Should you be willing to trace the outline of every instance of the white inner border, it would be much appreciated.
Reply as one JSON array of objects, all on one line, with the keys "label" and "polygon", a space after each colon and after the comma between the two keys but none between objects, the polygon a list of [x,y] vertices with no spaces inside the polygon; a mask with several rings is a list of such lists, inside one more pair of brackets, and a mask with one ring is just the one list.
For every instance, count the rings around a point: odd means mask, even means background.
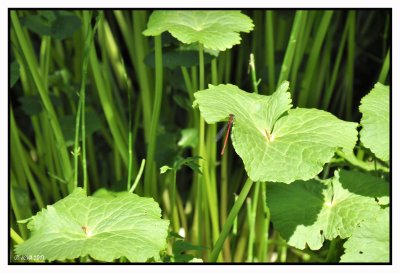
[{"label": "white inner border", "polygon": [[[0,233],[1,239],[0,272],[72,272],[76,273],[85,272],[111,272],[115,271],[122,272],[175,272],[173,273],[192,271],[200,272],[212,270],[216,272],[272,272],[276,273],[283,272],[335,272],[339,271],[346,272],[400,272],[399,234],[395,231],[400,231],[399,222],[399,154],[400,148],[396,139],[400,139],[398,127],[399,123],[399,84],[399,78],[395,77],[399,70],[399,51],[400,1],[394,0],[382,0],[378,1],[364,0],[351,1],[347,0],[314,0],[290,1],[286,0],[274,1],[257,1],[253,0],[239,1],[206,0],[200,1],[179,1],[175,0],[161,1],[148,0],[142,1],[115,0],[111,1],[103,0],[92,1],[72,0],[68,1],[44,0],[39,1],[25,0],[0,0],[0,14],[1,26],[0,30],[1,44],[1,82],[0,101],[2,105],[0,109],[0,140],[1,196],[1,216]],[[392,175],[392,192],[393,224],[392,228],[393,266],[369,265],[362,266],[358,265],[240,265],[236,266],[228,265],[111,265],[104,266],[98,265],[49,265],[45,266],[19,265],[8,265],[8,218],[8,163],[8,98],[8,12],[8,8],[61,8],[65,7],[72,8],[155,8],[234,8],[335,8],[393,8],[392,19],[392,137]]]}]

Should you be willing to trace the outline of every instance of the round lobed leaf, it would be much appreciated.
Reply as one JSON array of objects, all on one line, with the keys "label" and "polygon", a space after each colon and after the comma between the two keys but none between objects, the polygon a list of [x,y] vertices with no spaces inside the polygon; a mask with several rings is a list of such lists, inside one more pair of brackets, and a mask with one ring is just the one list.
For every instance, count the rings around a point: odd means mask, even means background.
[{"label": "round lobed leaf", "polygon": [[77,188],[68,196],[54,204],[48,206],[30,219],[28,226],[32,233],[31,237],[22,244],[16,246],[15,250],[18,255],[43,255],[44,259],[49,261],[58,260],[72,259],[89,255],[95,260],[109,262],[121,257],[125,257],[131,262],[146,262],[149,258],[159,259],[159,251],[165,248],[168,231],[169,221],[160,219],[161,211],[157,203],[152,198],[145,198],[126,192],[104,197],[88,197],[83,189]]},{"label": "round lobed leaf", "polygon": [[389,86],[385,86],[379,83],[377,83],[370,93],[362,98],[359,109],[362,114],[361,124],[363,128],[360,132],[360,139],[363,143],[365,147],[369,148],[377,157],[384,161],[389,161],[389,138],[390,140],[389,131]]},{"label": "round lobed leaf", "polygon": [[307,180],[316,176],[322,169],[324,164],[330,161],[337,148],[341,148],[347,153],[351,152],[357,140],[357,123],[341,121],[330,113],[315,109],[304,109],[300,108],[292,109],[288,83],[286,80],[272,96],[265,96],[253,93],[248,93],[231,84],[214,86],[210,85],[208,89],[196,92],[194,106],[198,105],[202,115],[207,123],[214,123],[222,120],[226,120],[229,114],[234,114],[234,123],[231,135],[233,146],[238,155],[242,158],[246,170],[250,178],[254,181],[265,181],[290,183],[296,180]]},{"label": "round lobed leaf", "polygon": [[149,20],[147,29],[142,33],[147,36],[156,36],[166,31],[183,43],[188,44],[198,42],[204,45],[205,48],[222,51],[230,48],[234,45],[240,43],[240,37],[239,32],[250,32],[254,27],[251,19],[239,11],[199,10],[159,10],[152,13]]},{"label": "round lobed leaf", "polygon": [[325,239],[331,240],[337,237],[344,238],[350,237],[358,224],[374,215],[377,215],[381,210],[376,198],[389,195],[388,182],[370,175],[352,171],[339,170],[335,172],[335,176],[331,179],[320,181],[316,180],[304,181],[297,181],[289,185],[282,183],[270,183],[268,186],[267,198],[269,207],[271,212],[271,218],[274,225],[281,235],[290,245],[303,250],[307,245],[313,250],[320,249]]},{"label": "round lobed leaf", "polygon": [[344,243],[345,253],[341,258],[340,262],[386,262],[386,263],[390,261],[390,245],[389,208],[381,210],[379,214],[375,217],[365,221],[355,228],[352,236]]}]

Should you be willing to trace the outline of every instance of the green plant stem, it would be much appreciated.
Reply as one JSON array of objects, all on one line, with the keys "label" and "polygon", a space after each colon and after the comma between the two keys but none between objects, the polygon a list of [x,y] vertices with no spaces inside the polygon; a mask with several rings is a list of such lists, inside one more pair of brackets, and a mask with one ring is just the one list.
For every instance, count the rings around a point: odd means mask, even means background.
[{"label": "green plant stem", "polygon": [[24,241],[19,235],[13,228],[10,228],[10,235],[11,239],[12,239],[18,244],[22,244]]},{"label": "green plant stem", "polygon": [[155,179],[154,170],[155,163],[154,161],[154,157],[156,146],[157,135],[157,131],[159,124],[159,120],[161,105],[162,98],[163,74],[162,51],[162,43],[161,36],[155,36],[155,76],[156,74],[155,83],[155,98],[153,106],[153,112],[151,121],[150,134],[147,153],[147,164],[145,170],[145,183],[144,187],[146,196],[153,196],[155,199],[158,193],[157,186],[157,179]]},{"label": "green plant stem", "polygon": [[287,259],[287,244],[285,240],[281,237],[279,235],[279,242],[280,240],[279,247],[279,252],[278,250],[279,256],[279,260],[281,263],[285,263]]},{"label": "green plant stem", "polygon": [[[23,54],[29,69],[26,70],[30,71],[31,75],[40,95],[43,105],[45,110],[48,115],[55,138],[58,149],[58,153],[60,157],[62,164],[63,171],[67,180],[71,182],[73,172],[67,149],[58,119],[55,111],[52,104],[47,90],[46,89],[41,76],[38,69],[38,65],[34,54],[31,49],[28,45],[28,41],[23,32],[17,15],[16,11],[10,11],[11,22]],[[73,183],[68,183],[70,192],[73,188]]]},{"label": "green plant stem", "polygon": [[16,123],[14,116],[12,107],[10,105],[10,129],[11,149],[14,154],[14,158],[18,158],[19,162],[18,166],[22,169],[27,180],[28,180],[29,186],[40,210],[46,205],[43,200],[42,195],[36,182],[29,168],[24,150],[18,136],[18,131]]},{"label": "green plant stem", "polygon": [[246,206],[247,210],[246,211],[248,227],[249,227],[248,239],[247,250],[247,257],[246,262],[252,262],[253,260],[253,252],[254,232],[254,223],[252,217],[252,200],[249,196],[246,200]]},{"label": "green plant stem", "polygon": [[[144,134],[146,143],[149,143],[152,105],[153,97],[152,86],[151,84],[152,80],[149,75],[143,60],[146,55],[148,46],[146,38],[142,34],[144,27],[145,15],[145,11],[138,11],[132,12],[132,17],[133,21],[130,23],[129,21],[121,10],[115,10],[114,14],[122,34],[124,41],[127,46],[129,55],[135,69],[139,86],[142,92],[140,97],[143,106],[142,108],[144,123]],[[132,23],[133,30],[130,28]]]},{"label": "green plant stem", "polygon": [[[358,167],[366,171],[372,171],[376,170],[375,166],[373,164],[369,163],[363,161],[358,159],[353,153],[349,154],[345,154],[344,152],[340,151],[336,151],[336,154],[341,157],[348,162],[354,166]],[[387,172],[389,171],[389,168],[385,167],[385,166],[380,165],[376,167],[378,168],[377,169]]]},{"label": "green plant stem", "polygon": [[266,183],[261,183],[261,193],[263,212],[263,217],[260,242],[259,247],[259,256],[258,258],[259,262],[265,262],[267,261],[268,239],[269,232],[270,218],[270,213],[269,209],[267,205],[267,183],[265,182]]},{"label": "green plant stem", "polygon": [[282,83],[283,81],[288,79],[288,77],[293,59],[295,51],[299,37],[301,23],[303,19],[303,16],[305,16],[305,11],[299,10],[297,10],[295,16],[293,26],[290,36],[287,48],[285,54],[281,69],[279,78],[278,83],[278,85]]},{"label": "green plant stem", "polygon": [[183,77],[185,83],[186,89],[187,90],[189,95],[190,101],[194,101],[194,97],[193,92],[194,94],[193,86],[190,77],[189,73],[186,67],[181,66],[181,70]]},{"label": "green plant stem", "polygon": [[[128,123],[128,170],[127,185],[128,185],[127,189],[129,190],[131,185],[132,177],[133,165],[132,167],[133,161],[133,135],[135,131],[135,141],[136,139],[136,134],[138,125],[136,123],[135,128],[136,129],[132,128],[132,96],[131,97],[132,90],[130,82],[127,76],[127,74],[124,66],[123,65],[124,82],[126,85],[126,89],[128,96],[128,116],[129,114]],[[136,120],[140,116],[138,111],[139,107],[137,109],[136,116]],[[138,120],[135,121],[138,123]]]},{"label": "green plant stem", "polygon": [[140,166],[138,173],[132,186],[129,190],[130,193],[133,193],[137,186],[139,182],[143,172],[145,165],[146,160],[144,159],[143,159]]},{"label": "green plant stem", "polygon": [[258,202],[259,194],[260,190],[260,186],[261,182],[256,182],[253,197],[253,201],[251,205],[251,210],[249,226],[249,239],[248,246],[249,250],[248,255],[248,261],[253,261],[253,252],[254,248],[255,232],[256,221]]},{"label": "green plant stem", "polygon": [[82,107],[83,103],[81,102],[82,98],[80,97],[76,114],[75,127],[75,134],[74,149],[72,153],[74,160],[74,178],[73,180],[74,184],[74,188],[78,187],[78,176],[79,172],[78,165],[78,160],[80,153],[79,140],[79,136],[81,120],[82,114],[81,115]]},{"label": "green plant stem", "polygon": [[110,97],[111,91],[105,82],[104,77],[101,71],[99,62],[97,58],[95,48],[90,49],[90,63],[91,69],[96,86],[99,96],[102,108],[103,108],[106,119],[112,135],[113,139],[110,144],[114,146],[117,150],[122,158],[124,163],[128,165],[127,145],[127,141],[120,131],[117,125],[118,124],[117,120],[119,116],[115,106],[113,103],[113,99]]},{"label": "green plant stem", "polygon": [[[99,17],[97,18],[95,27],[92,30],[91,23],[92,13],[90,10],[89,12],[83,11],[84,24],[86,27],[85,35],[86,39],[84,45],[84,52],[82,68],[82,77],[80,91],[80,97],[76,121],[75,144],[74,154],[76,163],[77,159],[77,155],[76,154],[79,141],[79,131],[77,128],[79,125],[79,114],[83,115],[82,116],[81,130],[82,134],[82,159],[83,181],[83,187],[87,193],[88,191],[88,184],[86,156],[86,135],[85,102],[85,95],[87,75],[87,71],[90,53],[93,37],[99,21]],[[78,182],[77,177],[78,170],[76,167],[74,170],[75,177],[74,182],[75,188]]]},{"label": "green plant stem", "polygon": [[179,231],[179,226],[174,217],[176,202],[176,169],[173,169],[172,171],[173,175],[173,179],[172,179],[170,187],[171,203],[171,214],[172,226],[173,226],[175,231]]},{"label": "green plant stem", "polygon": [[347,34],[349,26],[349,19],[347,19],[346,24],[343,31],[342,36],[339,47],[338,52],[336,55],[335,61],[331,74],[330,81],[329,81],[327,90],[325,92],[323,100],[322,108],[324,109],[328,109],[329,104],[330,104],[338,74],[345,46],[345,43],[347,38]]},{"label": "green plant stem", "polygon": [[47,88],[48,90],[48,76],[50,67],[51,47],[51,40],[50,36],[48,36],[42,38],[42,43],[40,49],[40,66],[41,72],[43,76],[43,84],[46,90]]},{"label": "green plant stem", "polygon": [[[28,218],[32,216],[32,212],[30,207],[25,208],[24,204],[20,204],[18,201],[18,197],[19,197],[16,192],[15,188],[18,187],[18,183],[15,176],[14,171],[11,171],[10,174],[11,181],[10,200],[12,210],[14,213],[16,220],[20,220]],[[21,234],[24,239],[27,239],[29,234],[27,227],[25,224],[19,224],[18,222],[18,228]],[[26,189],[26,195],[28,195],[28,191]]]},{"label": "green plant stem", "polygon": [[217,241],[215,244],[209,259],[210,262],[216,262],[219,254],[222,248],[223,244],[231,229],[234,221],[240,210],[253,184],[253,180],[247,179],[245,184],[242,189],[239,195],[237,200],[231,210],[228,216],[227,220],[225,224],[222,228],[221,232]]},{"label": "green plant stem", "polygon": [[[199,155],[203,158],[207,160],[207,162],[200,161],[200,165],[203,173],[202,177],[198,177],[199,181],[202,181],[204,186],[205,192],[207,193],[206,208],[210,212],[212,228],[212,241],[213,243],[217,240],[219,232],[219,221],[218,210],[214,204],[218,204],[217,196],[216,193],[215,184],[213,185],[210,173],[210,168],[214,168],[207,163],[210,160],[211,164],[215,161],[209,153],[206,146],[205,141],[205,124],[204,120],[200,116],[200,124],[199,133],[200,137],[199,150]],[[199,86],[200,90],[204,89],[205,76],[204,75],[204,51],[203,46],[200,42],[199,47]],[[213,138],[216,130],[214,125],[214,130],[210,130]],[[209,151],[215,151],[215,147]],[[212,72],[216,74],[216,71]]]},{"label": "green plant stem", "polygon": [[[248,251],[247,260],[248,262],[252,262],[254,258],[253,255],[254,246],[255,232],[256,212],[257,212],[259,192],[260,188],[260,183],[256,183],[255,189],[253,193],[253,203],[249,202],[249,207],[248,205],[249,211],[248,210],[249,224],[249,232]],[[249,62],[252,81],[253,91],[254,93],[258,93],[258,85],[259,83],[256,78],[256,66],[254,60],[254,56],[251,52],[250,57],[250,62]]]},{"label": "green plant stem", "polygon": [[294,53],[293,61],[289,78],[290,84],[290,90],[294,99],[296,96],[296,89],[297,81],[299,74],[301,74],[304,69],[300,69],[301,64],[304,62],[304,55],[309,45],[312,41],[309,37],[311,32],[314,20],[316,16],[315,12],[309,11],[305,11],[304,15],[299,23],[299,31],[296,49]]},{"label": "green plant stem", "polygon": [[249,61],[251,75],[252,79],[252,82],[253,92],[258,94],[258,85],[259,83],[256,78],[256,68],[254,60],[254,55],[252,52],[250,55],[250,63]]},{"label": "green plant stem", "polygon": [[337,245],[340,239],[339,238],[335,238],[330,242],[329,249],[326,259],[325,260],[326,264],[327,263],[337,262],[337,253],[338,255]]},{"label": "green plant stem", "polygon": [[310,103],[310,96],[312,93],[312,97],[317,97],[317,93],[316,95],[311,88],[313,83],[312,78],[314,73],[318,72],[317,65],[321,58],[320,54],[322,45],[327,32],[329,27],[330,21],[333,15],[333,10],[327,10],[329,11],[324,11],[323,16],[319,25],[316,36],[313,40],[313,43],[311,47],[311,54],[307,63],[307,65],[304,73],[305,77],[302,82],[301,92],[299,94],[299,98],[298,102],[299,106],[309,106],[306,104]]},{"label": "green plant stem", "polygon": [[271,92],[276,89],[275,88],[275,73],[274,46],[274,32],[273,15],[273,11],[270,10],[266,11],[265,22],[265,38],[266,58],[265,63],[267,64],[268,70],[268,81],[269,91]]},{"label": "green plant stem", "polygon": [[[232,246],[232,251],[235,252],[237,240],[238,232],[238,217],[237,214],[233,221],[232,233],[231,237],[232,236],[231,244]],[[238,198],[238,197],[235,193],[234,195],[234,203],[236,203]],[[224,226],[226,222],[226,218],[223,225]]]},{"label": "green plant stem", "polygon": [[378,77],[378,82],[385,84],[388,74],[388,73],[390,69],[390,49],[389,49],[386,55],[383,65],[381,69],[381,71]]},{"label": "green plant stem", "polygon": [[[225,223],[227,218],[228,204],[229,197],[228,194],[228,158],[227,156],[223,156],[222,158],[221,156],[221,175],[220,190],[221,194],[220,211],[221,226],[224,226]],[[231,257],[229,240],[226,240],[223,251],[224,255],[225,261],[231,261]],[[228,149],[226,149],[226,153],[228,154]],[[235,224],[233,230],[234,232],[235,230]],[[236,229],[237,227],[237,221],[236,223]]]},{"label": "green plant stem", "polygon": [[352,9],[349,13],[349,18],[350,22],[349,27],[347,45],[347,60],[346,65],[345,84],[346,88],[342,91],[344,91],[342,103],[345,107],[345,116],[347,120],[352,120],[352,110],[353,98],[354,82],[355,50],[356,44],[355,46],[356,40],[356,12]]}]

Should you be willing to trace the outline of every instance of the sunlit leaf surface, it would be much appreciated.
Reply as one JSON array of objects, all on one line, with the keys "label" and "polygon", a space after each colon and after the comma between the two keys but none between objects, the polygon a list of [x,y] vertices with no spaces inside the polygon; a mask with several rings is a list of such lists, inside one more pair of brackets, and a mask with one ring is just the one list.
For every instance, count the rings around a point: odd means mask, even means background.
[{"label": "sunlit leaf surface", "polygon": [[214,86],[210,85],[208,89],[196,92],[194,106],[198,105],[202,116],[208,124],[226,120],[230,114],[234,114],[234,123],[231,135],[233,145],[237,154],[242,158],[246,170],[250,178],[254,181],[265,181],[290,183],[296,180],[307,180],[316,176],[322,169],[324,164],[329,162],[337,148],[343,149],[345,153],[351,152],[357,140],[357,123],[343,121],[327,112],[315,109],[292,108],[288,82],[284,82],[272,96],[265,96],[246,92],[231,84]]},{"label": "sunlit leaf surface", "polygon": [[389,210],[388,208],[382,211],[375,217],[363,222],[355,228],[353,234],[344,245],[345,253],[341,258],[341,262],[389,262],[390,255]]},{"label": "sunlit leaf surface", "polygon": [[268,183],[267,199],[271,214],[272,222],[281,235],[290,245],[303,250],[307,245],[313,250],[320,249],[325,239],[332,240],[338,236],[341,238],[347,238],[352,235],[357,225],[379,213],[381,209],[376,199],[383,196],[388,196],[388,182],[370,175],[353,171],[348,171],[343,170],[335,172],[334,178],[321,181],[316,180],[304,181],[297,181],[289,185],[282,183]]},{"label": "sunlit leaf surface", "polygon": [[239,44],[241,40],[239,32],[250,32],[254,27],[251,19],[239,11],[203,10],[159,10],[152,13],[149,20],[147,29],[142,33],[147,36],[156,36],[166,31],[183,43],[188,44],[198,42],[204,45],[205,48],[223,51],[230,48],[235,44]]},{"label": "sunlit leaf surface", "polygon": [[360,111],[363,115],[361,121],[362,129],[360,132],[360,139],[363,143],[365,147],[369,148],[377,157],[384,161],[389,161],[389,137],[390,139],[389,130],[389,86],[385,86],[379,83],[377,83],[370,93],[361,100]]},{"label": "sunlit leaf surface", "polygon": [[28,227],[32,233],[30,238],[22,244],[16,246],[16,253],[20,255],[42,255],[47,261],[71,259],[88,255],[96,260],[110,262],[123,256],[132,262],[146,262],[149,258],[159,259],[159,252],[166,247],[166,243],[169,221],[160,219],[161,211],[157,203],[152,198],[143,198],[131,193],[121,193],[114,197],[110,195],[99,197],[88,197],[83,189],[77,188],[72,194],[41,211],[29,220]]}]

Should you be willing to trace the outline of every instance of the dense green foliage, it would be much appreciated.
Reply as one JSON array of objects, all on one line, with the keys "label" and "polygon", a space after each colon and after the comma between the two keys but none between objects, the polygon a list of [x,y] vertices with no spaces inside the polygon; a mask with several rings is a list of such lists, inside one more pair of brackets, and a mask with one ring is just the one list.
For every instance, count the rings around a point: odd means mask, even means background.
[{"label": "dense green foliage", "polygon": [[[341,10],[145,11],[140,10],[74,11],[10,11],[10,212],[11,262],[206,262],[280,262],[284,263],[389,262],[390,168],[389,131],[391,12],[383,10]],[[233,126],[224,155],[219,155],[222,144],[215,141],[219,122],[226,122],[232,113]]]}]

